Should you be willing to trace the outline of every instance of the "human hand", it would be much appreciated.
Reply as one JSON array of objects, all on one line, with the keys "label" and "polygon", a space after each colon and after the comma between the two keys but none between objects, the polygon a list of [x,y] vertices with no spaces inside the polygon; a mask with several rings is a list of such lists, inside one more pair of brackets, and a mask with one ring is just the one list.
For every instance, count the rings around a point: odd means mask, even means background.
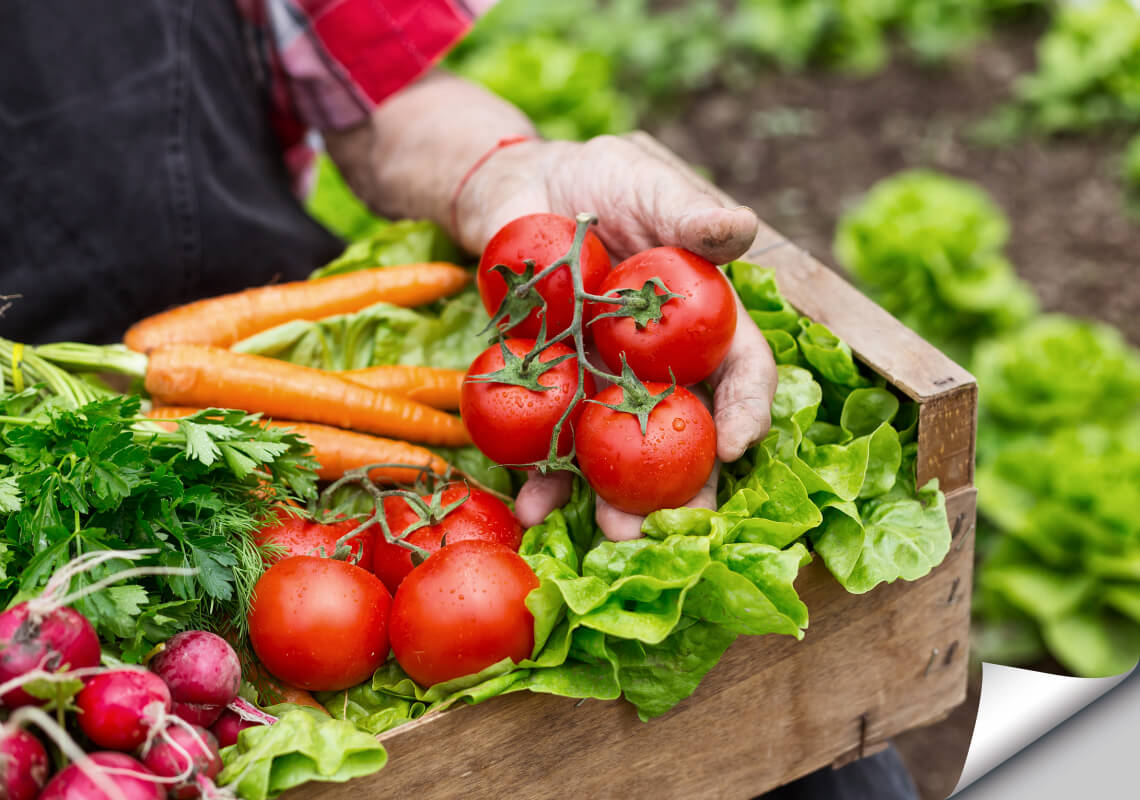
[{"label": "human hand", "polygon": [[[746,253],[759,227],[755,214],[745,207],[728,208],[685,174],[631,142],[614,137],[601,137],[584,143],[527,141],[498,150],[469,177],[456,199],[455,218],[459,240],[470,251],[479,252],[495,232],[512,219],[534,213],[548,212],[571,216],[586,210],[599,216],[597,232],[613,256],[619,260],[649,248],[663,245],[683,247],[716,263],[725,263]],[[776,369],[768,344],[737,298],[737,328],[727,356],[710,378],[717,435],[717,456],[722,461],[734,460],[770,429],[770,406],[776,388]],[[531,475],[516,499],[516,513],[525,526],[535,525],[570,498],[571,478],[569,472]],[[596,516],[599,525],[610,540],[638,539],[643,518],[619,510],[598,498]],[[702,490],[685,505],[715,508],[717,472],[715,468]]]}]

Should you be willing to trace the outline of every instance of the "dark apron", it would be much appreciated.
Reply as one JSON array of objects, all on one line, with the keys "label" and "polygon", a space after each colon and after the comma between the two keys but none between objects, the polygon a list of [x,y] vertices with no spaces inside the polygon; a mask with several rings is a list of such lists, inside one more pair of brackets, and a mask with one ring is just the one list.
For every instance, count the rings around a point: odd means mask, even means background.
[{"label": "dark apron", "polygon": [[142,317],[182,302],[278,280],[296,279],[340,252],[340,242],[306,214],[293,194],[280,151],[267,122],[267,97],[255,79],[234,0],[0,0],[0,295],[20,295],[0,319],[0,336],[25,341],[73,340],[103,343],[119,339],[127,326]]}]

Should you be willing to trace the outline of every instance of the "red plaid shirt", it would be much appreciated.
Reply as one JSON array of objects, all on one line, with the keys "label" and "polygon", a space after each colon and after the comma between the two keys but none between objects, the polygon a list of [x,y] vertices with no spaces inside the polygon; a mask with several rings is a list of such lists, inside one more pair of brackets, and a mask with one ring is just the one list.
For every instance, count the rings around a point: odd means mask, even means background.
[{"label": "red plaid shirt", "polygon": [[247,37],[255,70],[271,101],[271,122],[281,141],[285,160],[301,189],[314,157],[312,131],[347,128],[362,122],[377,105],[428,70],[467,32],[474,18],[488,9],[496,0],[235,0],[247,24]]}]

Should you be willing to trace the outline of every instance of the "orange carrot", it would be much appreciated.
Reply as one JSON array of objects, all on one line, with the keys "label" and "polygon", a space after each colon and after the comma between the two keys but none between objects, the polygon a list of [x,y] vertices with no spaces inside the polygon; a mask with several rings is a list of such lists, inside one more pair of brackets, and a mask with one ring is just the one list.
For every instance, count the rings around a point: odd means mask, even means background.
[{"label": "orange carrot", "polygon": [[461,419],[415,401],[356,384],[331,373],[270,358],[201,345],[173,345],[156,350],[150,356],[144,383],[150,395],[165,405],[230,408],[263,413],[273,418],[322,423],[400,439],[455,447],[471,443]]},{"label": "orange carrot", "polygon": [[[266,425],[291,429],[309,443],[313,450],[313,456],[319,465],[317,473],[322,480],[333,481],[343,476],[345,472],[368,464],[385,462],[398,464],[421,465],[440,475],[446,474],[448,467],[447,462],[427,449],[402,441],[377,437],[319,424],[274,420],[265,420]],[[378,468],[370,471],[372,480],[388,480],[400,483],[413,483],[421,474],[415,469]],[[202,410],[197,408],[162,406],[151,410],[146,415],[152,419],[169,420],[190,416]]]},{"label": "orange carrot", "polygon": [[457,292],[469,282],[471,276],[458,266],[440,262],[430,262],[364,270],[311,281],[307,280],[247,289],[241,292],[196,301],[146,318],[133,325],[123,337],[127,348],[146,353],[166,344],[189,343],[227,347],[251,335],[292,320],[317,320],[334,314],[351,313],[381,301],[405,307],[414,307]]},{"label": "orange carrot", "polygon": [[296,705],[309,707],[318,710],[326,715],[329,713],[325,707],[319,703],[309,691],[283,682],[277,682],[277,686],[280,691],[281,702]]},{"label": "orange carrot", "polygon": [[310,707],[328,714],[327,710],[305,689],[291,685],[274,677],[262,664],[251,655],[242,659],[242,677],[251,682],[257,691],[259,700],[265,705],[269,706],[285,703]]},{"label": "orange carrot", "polygon": [[341,377],[371,388],[394,393],[439,409],[458,410],[462,383],[465,376],[465,371],[430,367],[399,365],[383,365],[339,372]]}]

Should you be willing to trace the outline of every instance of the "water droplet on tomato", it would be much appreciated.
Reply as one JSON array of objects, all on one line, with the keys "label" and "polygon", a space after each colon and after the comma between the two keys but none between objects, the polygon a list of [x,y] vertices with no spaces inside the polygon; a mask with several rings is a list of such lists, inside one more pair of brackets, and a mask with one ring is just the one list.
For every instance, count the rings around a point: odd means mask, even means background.
[{"label": "water droplet on tomato", "polygon": [[673,419],[672,426],[675,431],[680,432],[684,430],[686,426],[685,422],[682,418],[678,417]]}]

